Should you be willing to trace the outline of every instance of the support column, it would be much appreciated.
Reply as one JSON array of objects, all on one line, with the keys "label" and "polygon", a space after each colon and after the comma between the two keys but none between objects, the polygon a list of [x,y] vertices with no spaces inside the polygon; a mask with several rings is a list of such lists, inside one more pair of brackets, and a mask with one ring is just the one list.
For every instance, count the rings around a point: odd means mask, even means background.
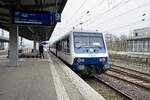
[{"label": "support column", "polygon": [[35,54],[37,50],[36,47],[36,35],[33,35],[33,51]]},{"label": "support column", "polygon": [[0,51],[2,48],[2,42],[0,42]]},{"label": "support column", "polygon": [[17,59],[18,61],[18,27],[15,25],[11,24],[10,28],[9,41],[10,39],[9,46],[9,56],[10,66],[17,66],[18,62]]},{"label": "support column", "polygon": [[33,51],[35,54],[37,49],[36,48],[36,41],[34,39],[33,44]]}]

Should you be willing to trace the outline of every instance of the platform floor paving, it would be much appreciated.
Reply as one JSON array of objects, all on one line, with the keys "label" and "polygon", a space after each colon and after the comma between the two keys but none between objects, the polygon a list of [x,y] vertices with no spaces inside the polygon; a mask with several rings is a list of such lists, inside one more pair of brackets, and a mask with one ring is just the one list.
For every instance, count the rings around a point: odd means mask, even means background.
[{"label": "platform floor paving", "polygon": [[[59,61],[56,57],[51,54],[50,53],[50,57],[47,52],[44,59],[36,58],[29,58],[19,59],[18,64],[18,66],[12,67],[9,65],[8,60],[7,58],[2,60],[0,60],[0,100],[94,100],[89,98],[91,94],[90,95],[86,92],[85,93],[87,94],[82,93],[80,89],[73,83],[64,71],[63,71],[60,63],[58,63]],[[98,99],[94,99],[97,100],[104,100],[104,98],[99,95]],[[94,92],[90,92],[94,95],[96,93]],[[88,91],[88,90],[85,89],[85,91]],[[96,95],[97,97],[97,92]],[[89,96],[84,96],[87,95]]]}]

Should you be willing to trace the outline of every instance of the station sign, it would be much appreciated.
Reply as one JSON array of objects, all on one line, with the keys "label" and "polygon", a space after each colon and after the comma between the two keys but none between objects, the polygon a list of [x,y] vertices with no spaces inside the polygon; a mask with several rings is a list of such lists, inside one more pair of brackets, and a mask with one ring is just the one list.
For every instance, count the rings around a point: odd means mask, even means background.
[{"label": "station sign", "polygon": [[52,21],[55,22],[61,22],[61,15],[58,13],[53,12],[52,15]]},{"label": "station sign", "polygon": [[52,25],[58,22],[61,22],[61,17],[60,13],[52,12],[51,15],[51,25]]},{"label": "station sign", "polygon": [[53,24],[61,21],[61,19],[60,21],[61,17],[59,13],[53,12],[53,13],[51,12],[41,11],[21,10],[15,10],[14,12],[13,10],[12,20],[13,24],[29,25],[38,25],[49,26]]}]

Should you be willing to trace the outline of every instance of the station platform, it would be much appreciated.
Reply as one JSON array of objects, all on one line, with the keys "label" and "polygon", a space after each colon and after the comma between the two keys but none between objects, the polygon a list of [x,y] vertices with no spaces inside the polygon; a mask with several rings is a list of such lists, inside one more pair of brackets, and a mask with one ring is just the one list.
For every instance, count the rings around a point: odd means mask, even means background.
[{"label": "station platform", "polygon": [[8,60],[7,58],[2,60],[0,60],[0,100],[105,100],[103,97],[94,90],[70,69],[57,58],[53,55],[46,52],[45,54],[45,58],[44,59],[36,58],[27,58],[19,59],[18,64],[18,66],[13,67],[9,66]]}]

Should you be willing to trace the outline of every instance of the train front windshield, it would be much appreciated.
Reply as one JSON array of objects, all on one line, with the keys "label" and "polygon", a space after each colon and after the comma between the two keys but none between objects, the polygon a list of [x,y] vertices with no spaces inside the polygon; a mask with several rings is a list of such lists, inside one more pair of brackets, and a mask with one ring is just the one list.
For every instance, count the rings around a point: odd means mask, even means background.
[{"label": "train front windshield", "polygon": [[74,44],[75,42],[74,46],[77,48],[82,47],[97,47],[104,48],[104,43],[102,33],[94,33],[80,32],[74,32]]}]

